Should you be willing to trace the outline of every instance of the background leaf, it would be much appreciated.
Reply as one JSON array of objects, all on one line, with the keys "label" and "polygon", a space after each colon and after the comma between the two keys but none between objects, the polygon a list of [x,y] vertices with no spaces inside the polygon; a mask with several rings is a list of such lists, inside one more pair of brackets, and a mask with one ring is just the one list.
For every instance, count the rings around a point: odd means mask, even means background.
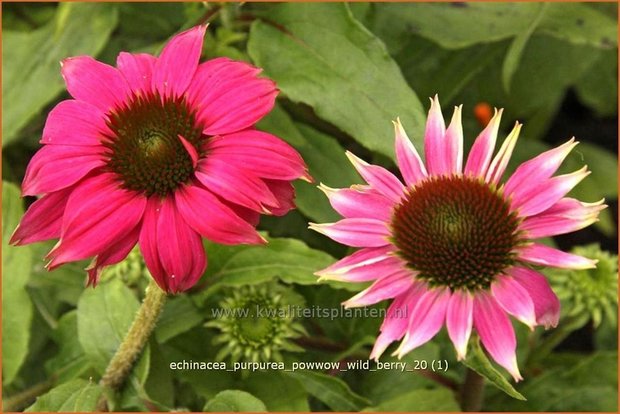
[{"label": "background leaf", "polygon": [[102,392],[99,386],[83,379],[76,379],[59,386],[38,398],[36,402],[24,411],[29,412],[94,412]]},{"label": "background leaf", "polygon": [[267,410],[263,402],[246,392],[237,390],[227,390],[219,393],[212,399],[208,401],[203,410],[206,412],[266,412]]}]

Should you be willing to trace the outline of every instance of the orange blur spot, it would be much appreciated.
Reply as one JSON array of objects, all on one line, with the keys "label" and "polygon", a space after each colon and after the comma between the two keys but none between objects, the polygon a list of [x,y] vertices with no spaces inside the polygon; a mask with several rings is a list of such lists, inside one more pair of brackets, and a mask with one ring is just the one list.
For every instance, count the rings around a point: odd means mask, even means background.
[{"label": "orange blur spot", "polygon": [[474,108],[474,114],[476,118],[482,127],[485,127],[489,123],[493,116],[494,111],[492,107],[488,103],[484,102],[479,102]]}]

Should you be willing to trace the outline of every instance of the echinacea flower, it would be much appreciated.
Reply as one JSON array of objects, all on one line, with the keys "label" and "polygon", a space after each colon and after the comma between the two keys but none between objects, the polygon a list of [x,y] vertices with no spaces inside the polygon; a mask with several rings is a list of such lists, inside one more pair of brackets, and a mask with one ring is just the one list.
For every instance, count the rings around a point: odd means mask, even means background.
[{"label": "echinacea flower", "polygon": [[28,166],[22,187],[24,196],[43,195],[27,211],[11,240],[15,244],[24,244],[50,239],[60,239],[47,257],[49,270],[71,261],[93,258],[88,270],[90,284],[95,284],[103,267],[121,261],[138,242],[149,271],[162,289],[169,292],[183,291],[194,285],[206,268],[206,257],[200,236],[221,244],[260,244],[266,241],[254,230],[261,213],[281,215],[293,208],[294,193],[291,181],[300,178],[309,179],[304,162],[295,150],[275,136],[253,129],[254,125],[273,108],[278,91],[273,81],[257,77],[261,70],[245,63],[219,58],[199,63],[206,26],[198,26],[177,35],[166,44],[160,55],[119,53],[116,68],[86,56],[68,58],[61,63],[61,72],[71,99],[60,102],[48,115],[41,141],[44,146],[36,153]]},{"label": "echinacea flower", "polygon": [[425,164],[421,159],[398,120],[395,123],[396,159],[405,184],[385,168],[369,164],[348,152],[349,159],[368,185],[357,185],[344,189],[332,189],[321,185],[334,209],[345,218],[330,224],[311,224],[311,228],[343,244],[362,249],[317,273],[321,278],[352,282],[375,281],[372,285],[346,302],[345,307],[365,306],[393,298],[370,357],[377,359],[393,341],[403,340],[395,353],[400,357],[434,337],[445,324],[459,359],[464,359],[471,332],[475,329],[488,353],[517,380],[521,379],[516,359],[516,338],[508,313],[530,327],[543,324],[547,329],[558,324],[560,304],[544,276],[532,268],[538,265],[565,268],[594,268],[595,261],[537,243],[536,239],[574,231],[591,224],[604,206],[601,202],[589,204],[564,196],[588,174],[585,168],[570,174],[553,176],[563,160],[577,143],[573,139],[524,163],[503,183],[502,178],[518,137],[521,126],[518,122],[495,156],[493,154],[502,111],[498,111],[476,140],[463,167],[463,135],[461,123],[461,107],[456,107],[450,126],[446,129],[437,96],[432,101],[425,132]]}]

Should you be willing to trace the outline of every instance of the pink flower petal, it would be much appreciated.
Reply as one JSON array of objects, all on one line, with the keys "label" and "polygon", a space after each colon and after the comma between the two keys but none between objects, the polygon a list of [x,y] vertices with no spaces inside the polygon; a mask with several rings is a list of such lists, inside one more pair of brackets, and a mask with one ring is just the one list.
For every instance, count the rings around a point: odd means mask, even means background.
[{"label": "pink flower petal", "polygon": [[372,218],[388,222],[392,214],[393,203],[388,199],[377,191],[372,189],[364,190],[355,188],[339,189],[333,189],[321,184],[319,187],[327,196],[333,208],[341,215],[346,218]]},{"label": "pink flower petal", "polygon": [[393,174],[383,167],[368,164],[348,151],[345,153],[363,179],[373,188],[391,200],[395,203],[399,202],[403,194],[405,189],[403,185]]},{"label": "pink flower petal", "polygon": [[89,56],[80,56],[65,59],[61,63],[61,72],[66,84],[68,92],[76,99],[81,101],[85,101],[95,106],[105,113],[109,112],[120,104],[124,102],[131,93],[130,89],[124,78],[116,68],[100,62]]},{"label": "pink flower petal", "polygon": [[469,292],[460,290],[455,290],[450,298],[446,313],[446,324],[449,336],[455,347],[458,360],[463,360],[466,356],[467,348],[472,329],[473,321],[473,297]]},{"label": "pink flower petal", "polygon": [[560,316],[560,302],[558,298],[552,290],[546,278],[540,273],[528,268],[520,267],[511,267],[506,272],[510,275],[527,291],[534,305],[537,323],[545,326],[546,329],[557,326]]},{"label": "pink flower petal", "polygon": [[533,329],[536,324],[536,318],[534,304],[527,290],[520,285],[516,280],[508,276],[498,276],[496,280],[491,286],[493,296],[499,305],[507,312],[515,317],[519,320]]},{"label": "pink flower petal", "polygon": [[203,41],[206,29],[206,25],[200,25],[176,35],[166,44],[159,57],[155,63],[153,68],[152,83],[152,88],[158,91],[163,96],[180,96],[185,92],[193,78],[196,71],[202,50]]},{"label": "pink flower petal", "polygon": [[394,122],[395,132],[395,151],[398,165],[404,180],[407,185],[412,186],[424,178],[428,175],[424,164],[414,146],[407,135],[399,119]]},{"label": "pink flower petal", "polygon": [[437,334],[443,325],[446,317],[446,313],[451,294],[448,288],[431,288],[424,292],[420,297],[413,311],[407,328],[407,332],[401,344],[394,354],[401,358],[410,351],[427,342]]},{"label": "pink flower petal", "polygon": [[194,286],[206,269],[206,256],[200,235],[187,224],[175,205],[175,200],[170,196],[163,200],[160,210],[157,225],[157,247],[161,264],[167,278],[167,287],[169,292],[174,293],[182,292]]},{"label": "pink flower petal", "polygon": [[504,188],[504,193],[508,196],[518,197],[532,188],[532,183],[539,183],[551,177],[557,170],[565,158],[578,143],[573,139],[560,146],[545,152],[521,164],[507,181]]},{"label": "pink flower petal", "polygon": [[520,230],[526,232],[527,238],[534,239],[558,235],[573,232],[584,228],[597,221],[598,217],[600,211],[607,207],[602,200],[596,203],[583,203],[574,199],[566,198],[559,201],[552,207],[537,215],[528,217],[524,219],[520,226]]},{"label": "pink flower petal", "polygon": [[354,283],[372,281],[380,278],[387,274],[391,274],[406,269],[405,264],[398,258],[394,256],[389,256],[384,259],[370,264],[357,266],[350,268],[345,272],[324,273],[320,272],[320,277],[319,281],[326,280],[335,280]]},{"label": "pink flower petal", "polygon": [[299,178],[310,180],[305,163],[299,154],[285,142],[270,134],[254,130],[247,130],[219,137],[210,140],[207,149],[210,157],[217,157],[221,160],[239,168],[251,170],[254,175],[265,178],[279,180],[293,180]]},{"label": "pink flower petal", "polygon": [[52,269],[64,263],[83,259],[103,253],[111,245],[119,241],[138,224],[142,217],[146,204],[146,200],[141,194],[119,188],[114,175],[109,173],[105,173],[88,179],[79,184],[70,195],[67,202],[61,230],[61,238],[58,244],[48,255],[51,259],[48,267]]},{"label": "pink flower petal", "polygon": [[463,131],[461,117],[462,109],[462,105],[456,107],[449,126],[446,132],[444,145],[445,157],[444,165],[445,169],[444,173],[462,173],[463,153]]},{"label": "pink flower petal", "polygon": [[65,100],[56,105],[49,113],[44,127],[40,143],[46,144],[99,146],[106,136],[113,136],[107,125],[105,119],[105,114],[95,106],[85,101],[69,100]]},{"label": "pink flower petal", "polygon": [[352,218],[341,220],[335,223],[320,224],[310,223],[309,228],[318,232],[340,243],[354,247],[378,247],[390,244],[389,237],[389,231],[385,223],[379,220],[374,219]]},{"label": "pink flower petal", "polygon": [[96,146],[45,145],[35,154],[28,165],[22,185],[22,195],[33,195],[54,192],[73,185],[94,169],[105,165],[105,160],[102,154],[102,147]]},{"label": "pink flower petal", "polygon": [[419,298],[425,290],[422,287],[422,283],[415,283],[411,288],[396,297],[388,309],[384,320],[380,329],[380,333],[375,342],[374,346],[370,355],[370,359],[378,360],[388,346],[394,341],[399,340],[404,336],[411,317],[411,312],[415,306]]},{"label": "pink flower petal", "polygon": [[401,294],[411,288],[414,282],[412,271],[400,269],[395,273],[386,275],[374,282],[371,286],[355,295],[347,301],[343,302],[343,306],[346,308],[368,306],[387,299],[393,298]]},{"label": "pink flower petal", "polygon": [[62,220],[68,198],[74,187],[70,187],[59,191],[47,194],[33,203],[28,209],[22,218],[19,224],[12,234],[10,241],[11,244],[22,245],[60,237]]},{"label": "pink flower petal", "polygon": [[126,258],[138,241],[141,226],[139,225],[120,238],[122,239],[109,248],[95,257],[86,269],[88,276],[87,286],[95,286],[98,282],[102,271],[104,267],[118,263]]},{"label": "pink flower petal", "polygon": [[499,182],[503,175],[510,159],[520,133],[522,125],[518,122],[516,122],[515,126],[503,143],[500,149],[491,163],[485,178],[486,182],[495,185]]},{"label": "pink flower petal", "polygon": [[153,70],[157,57],[144,53],[133,54],[121,51],[117,58],[117,65],[118,69],[124,77],[133,92],[146,92],[151,91],[151,86]]},{"label": "pink flower petal", "polygon": [[558,176],[548,179],[539,184],[531,186],[529,191],[515,195],[511,200],[511,208],[517,211],[521,217],[526,217],[541,213],[552,206],[568,193],[574,187],[590,173],[585,166],[581,169],[572,173]]},{"label": "pink flower petal", "polygon": [[188,185],[182,187],[175,192],[176,207],[183,218],[194,230],[208,239],[221,244],[261,244],[266,241],[257,233],[254,227],[239,217],[228,207],[219,201],[216,196],[207,190],[196,185]]},{"label": "pink flower petal", "polygon": [[177,135],[182,144],[185,150],[186,150],[192,161],[192,166],[195,168],[197,165],[199,157],[199,155],[195,147],[183,137],[181,135]]},{"label": "pink flower petal", "polygon": [[504,311],[495,300],[495,299],[485,292],[480,292],[475,295],[473,313],[474,325],[485,348],[496,362],[507,370],[517,382],[522,380],[519,370],[516,357],[516,339],[512,325]]},{"label": "pink flower petal", "polygon": [[394,251],[394,246],[388,245],[388,246],[372,248],[363,248],[350,255],[345,257],[324,269],[316,272],[314,274],[322,277],[327,277],[330,275],[344,274],[356,268],[373,264],[387,259],[394,256],[390,255]]},{"label": "pink flower petal", "polygon": [[494,149],[501,119],[503,109],[499,109],[484,130],[479,135],[476,139],[470,151],[465,168],[464,173],[471,176],[478,177],[485,177],[490,164]]},{"label": "pink flower petal", "polygon": [[277,207],[269,209],[271,213],[276,216],[283,216],[296,207],[294,202],[295,194],[294,186],[288,181],[280,180],[263,179],[269,190],[276,198],[277,202]]},{"label": "pink flower petal", "polygon": [[515,250],[520,260],[540,265],[562,268],[575,269],[580,269],[595,268],[597,261],[573,254],[564,252],[560,250],[540,244],[533,243],[533,244],[521,247]]},{"label": "pink flower petal", "polygon": [[216,157],[209,156],[199,161],[197,170],[195,174],[197,179],[209,190],[224,199],[258,212],[264,212],[271,213],[270,209],[278,206],[278,201],[263,180],[256,176],[246,169],[233,166]]},{"label": "pink flower petal", "polygon": [[433,99],[431,99],[431,105],[428,116],[426,125],[424,147],[426,164],[429,174],[434,175],[440,174],[447,170],[446,160],[445,156],[447,152],[445,149],[445,138],[446,128],[437,94]]},{"label": "pink flower petal", "polygon": [[164,268],[159,257],[158,244],[158,221],[161,209],[162,202],[158,196],[153,196],[148,199],[143,218],[142,225],[139,237],[139,246],[146,265],[153,278],[163,291],[170,292],[168,275]]},{"label": "pink flower petal", "polygon": [[273,109],[278,91],[273,81],[257,77],[261,70],[246,63],[233,61],[227,58],[217,58],[199,65],[193,81],[188,89],[189,98],[191,103],[199,108],[198,118],[205,126],[204,133],[208,135],[216,135],[227,134],[245,129],[252,126]]}]

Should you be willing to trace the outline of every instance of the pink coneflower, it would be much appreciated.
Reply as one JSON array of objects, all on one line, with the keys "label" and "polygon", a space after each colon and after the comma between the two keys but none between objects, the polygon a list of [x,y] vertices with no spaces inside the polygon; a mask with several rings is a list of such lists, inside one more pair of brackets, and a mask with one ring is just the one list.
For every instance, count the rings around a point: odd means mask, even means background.
[{"label": "pink coneflower", "polygon": [[[395,121],[396,157],[405,184],[383,167],[369,164],[348,152],[348,157],[368,185],[356,185],[346,189],[332,189],[321,185],[334,209],[345,218],[332,224],[311,224],[311,228],[341,243],[362,249],[317,273],[321,278],[353,282],[375,281],[371,286],[344,303],[349,307],[370,305],[386,299],[393,299],[370,357],[378,359],[392,341],[403,340],[395,353],[400,357],[431,339],[445,323],[459,359],[465,358],[470,333],[475,329],[488,353],[517,380],[521,379],[516,359],[516,339],[508,313],[531,327],[542,324],[547,328],[558,324],[560,304],[545,278],[531,267],[538,265],[566,268],[586,268],[595,266],[594,261],[539,244],[532,240],[578,230],[594,222],[604,206],[602,201],[590,205],[564,196],[588,174],[585,168],[570,174],[553,176],[563,160],[577,143],[573,139],[520,165],[511,177],[500,183],[522,126],[517,123],[494,158],[493,153],[502,110],[498,111],[476,140],[463,168],[463,138],[460,107],[456,108],[450,125],[446,130],[438,99],[432,100],[425,133],[425,164],[420,158],[399,122]],[[406,306],[408,318],[401,317]]]},{"label": "pink coneflower", "polygon": [[159,286],[169,292],[183,291],[194,285],[205,270],[206,259],[201,236],[221,244],[260,244],[266,241],[254,230],[261,213],[281,215],[293,208],[294,191],[290,182],[300,177],[309,179],[304,162],[295,150],[275,136],[254,130],[252,126],[272,109],[278,91],[273,81],[257,77],[261,70],[245,63],[219,58],[199,64],[206,26],[199,26],[179,34],[170,40],[158,57],[147,54],[119,53],[116,69],[87,56],[68,58],[61,63],[61,71],[72,99],[61,102],[49,113],[41,141],[44,146],[35,154],[27,169],[23,184],[23,195],[44,195],[29,208],[11,239],[15,245],[57,238],[61,239],[47,256],[49,270],[68,262],[93,257],[88,272],[90,284],[96,284],[102,267],[122,261],[138,242],[147,266]]}]

